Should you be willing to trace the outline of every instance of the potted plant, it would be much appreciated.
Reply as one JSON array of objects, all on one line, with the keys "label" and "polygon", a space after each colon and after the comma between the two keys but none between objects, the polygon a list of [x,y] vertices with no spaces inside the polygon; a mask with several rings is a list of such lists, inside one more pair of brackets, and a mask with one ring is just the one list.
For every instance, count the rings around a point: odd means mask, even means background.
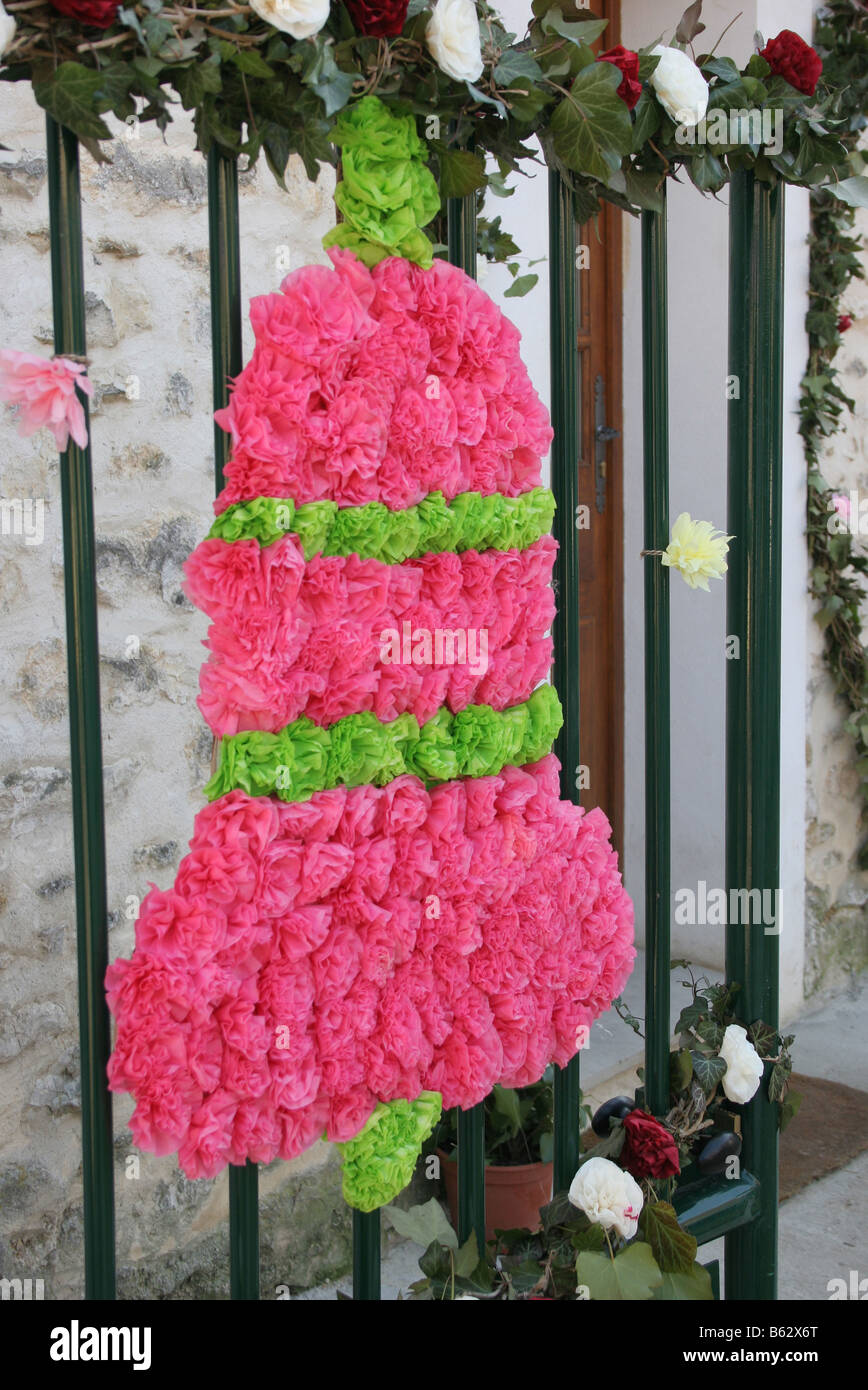
[{"label": "potted plant", "polygon": [[[485,1165],[486,1236],[491,1239],[495,1230],[522,1227],[536,1229],[539,1222],[539,1209],[551,1200],[553,1177],[552,1161],[554,1104],[552,1072],[549,1067],[540,1081],[518,1090],[497,1085],[485,1101]],[[449,1111],[443,1117],[436,1133],[436,1144],[453,1224],[457,1224],[457,1111]]]}]

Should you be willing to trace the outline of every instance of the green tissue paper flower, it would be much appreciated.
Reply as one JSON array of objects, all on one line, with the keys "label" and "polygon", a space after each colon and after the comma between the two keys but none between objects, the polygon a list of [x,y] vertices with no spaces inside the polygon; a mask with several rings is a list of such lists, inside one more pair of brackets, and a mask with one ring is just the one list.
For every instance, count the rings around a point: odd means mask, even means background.
[{"label": "green tissue paper flower", "polygon": [[343,1160],[343,1196],[347,1204],[362,1212],[369,1212],[390,1202],[410,1182],[423,1144],[432,1132],[441,1115],[442,1099],[440,1093],[425,1091],[412,1101],[401,1099],[379,1105],[360,1132],[352,1139],[337,1145]]},{"label": "green tissue paper flower", "polygon": [[426,146],[417,134],[414,116],[394,113],[372,94],[345,108],[340,114],[331,137],[342,150],[341,177],[334,198],[344,220],[327,234],[322,245],[350,248],[369,268],[388,255],[402,256],[427,268],[433,263],[433,245],[421,230],[439,211],[440,199],[437,183],[425,162]]},{"label": "green tissue paper flower", "polygon": [[562,724],[562,710],[555,688],[547,684],[538,687],[527,701],[499,712],[486,705],[469,706],[453,715],[445,706],[421,727],[409,712],[386,724],[369,711],[348,715],[325,730],[303,715],[278,733],[247,731],[221,739],[218,766],[204,793],[211,801],[237,788],[252,796],[273,794],[286,802],[307,800],[317,791],[371,784],[382,786],[407,773],[427,782],[495,775],[507,764],[519,766],[537,761],[549,751]]},{"label": "green tissue paper flower", "polygon": [[253,538],[265,547],[289,532],[299,536],[306,561],[318,554],[347,557],[352,554],[390,564],[445,551],[526,549],[550,531],[555,509],[554,496],[547,488],[539,487],[513,497],[465,492],[447,503],[441,492],[432,492],[412,507],[392,512],[380,501],[340,508],[328,500],[297,505],[290,499],[260,497],[230,506],[214,521],[208,536],[232,542]]}]

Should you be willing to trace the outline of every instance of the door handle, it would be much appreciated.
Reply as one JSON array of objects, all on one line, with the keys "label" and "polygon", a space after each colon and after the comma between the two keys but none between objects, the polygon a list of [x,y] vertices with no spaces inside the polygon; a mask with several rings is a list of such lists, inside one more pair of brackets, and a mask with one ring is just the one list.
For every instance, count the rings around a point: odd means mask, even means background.
[{"label": "door handle", "polygon": [[605,384],[602,375],[597,375],[594,389],[595,489],[595,500],[597,511],[601,514],[605,512],[606,498],[607,444],[620,436],[620,431],[606,424]]}]

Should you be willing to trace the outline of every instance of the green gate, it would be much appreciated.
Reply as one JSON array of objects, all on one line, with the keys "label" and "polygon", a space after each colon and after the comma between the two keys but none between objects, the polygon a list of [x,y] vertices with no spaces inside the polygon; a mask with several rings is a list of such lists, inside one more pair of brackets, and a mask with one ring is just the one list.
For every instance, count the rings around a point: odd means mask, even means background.
[{"label": "green gate", "polygon": [[[777,890],[779,880],[781,495],[783,189],[734,172],[731,186],[729,371],[742,387],[729,407],[728,528],[738,538],[727,576],[727,632],[739,638],[742,659],[728,663],[726,731],[726,888]],[[105,851],[92,485],[90,450],[71,443],[61,461],[78,948],[86,1298],[115,1298],[115,1255],[112,1110],[105,1076],[111,1037],[103,984],[108,959]],[[577,233],[571,193],[556,172],[549,173],[552,412],[552,488],[556,496],[557,592],[554,675],[564,707],[564,725],[555,749],[563,767],[561,796],[578,801],[573,772],[579,765],[579,532],[574,524],[578,499]],[[670,832],[669,578],[659,563],[645,559],[646,934],[646,1105],[655,1115],[666,1113],[669,1098]],[[744,1167],[738,1179],[712,1178],[680,1185],[675,1202],[679,1217],[701,1244],[725,1234],[727,1299],[775,1299],[777,1256],[777,1116],[761,1089],[743,1113]],[[668,462],[666,212],[642,213],[642,290],[645,548],[660,551],[669,541]],[[47,118],[55,353],[82,356],[86,353],[78,139]],[[214,408],[226,405],[229,378],[241,370],[241,283],[237,164],[214,149],[208,162]],[[727,928],[727,978],[741,982],[745,1016],[778,1024],[778,939],[759,924]],[[258,1168],[230,1168],[231,1297],[240,1300],[259,1299]],[[484,1124],[482,1104],[459,1115],[459,1240],[473,1232],[484,1242]],[[554,1190],[568,1187],[579,1161],[579,1056],[555,1074]],[[380,1295],[380,1217],[378,1212],[353,1214],[355,1299],[376,1300]],[[448,251],[452,262],[475,274],[475,201],[472,196],[448,203]],[[216,486],[221,487],[229,437],[215,426]]]}]

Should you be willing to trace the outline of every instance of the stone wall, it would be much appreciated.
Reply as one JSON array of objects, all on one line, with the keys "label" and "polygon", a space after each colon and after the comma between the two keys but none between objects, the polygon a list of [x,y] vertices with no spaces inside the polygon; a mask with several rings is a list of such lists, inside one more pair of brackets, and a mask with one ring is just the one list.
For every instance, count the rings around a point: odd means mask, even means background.
[{"label": "stone wall", "polygon": [[[205,164],[193,147],[191,124],[182,118],[162,137],[154,126],[120,131],[107,166],[83,156],[87,334],[95,396],[92,419],[108,855],[110,955],[130,954],[136,906],[151,881],[168,888],[186,846],[209,771],[211,740],[194,704],[206,621],[187,601],[181,589],[181,564],[210,524],[213,489],[209,299]],[[79,1297],[83,1286],[75,939],[59,472],[51,437],[19,438],[10,409],[0,410],[0,496],[44,502],[44,539],[5,533],[0,539],[3,650],[0,766],[0,1275],[45,1279],[46,1298]],[[227,1181],[189,1183],[172,1159],[135,1154],[127,1128],[131,1104],[122,1096],[115,1101],[118,1258],[122,1297],[214,1297],[228,1294]],[[47,355],[52,351],[47,187],[43,119],[27,88],[0,88],[0,233],[0,344]],[[282,1284],[300,1288],[347,1267],[350,1218],[339,1197],[339,1174],[327,1145],[320,1145],[294,1164],[277,1163],[263,1174],[263,1297]],[[242,178],[243,295],[274,290],[288,267],[325,259],[319,239],[332,220],[331,177],[312,188],[299,163],[279,190],[264,164]]]},{"label": "stone wall", "polygon": [[[866,834],[866,825],[860,821],[861,799],[853,743],[842,727],[850,708],[836,693],[823,659],[823,637],[816,622],[811,624],[810,638],[808,776],[807,902],[805,996],[828,994],[854,983],[857,975],[868,967],[868,875],[857,866],[856,853]],[[821,467],[828,484],[847,496],[855,488],[860,499],[868,499],[868,283],[855,279],[845,295],[844,306],[854,322],[843,336],[836,360],[842,388],[855,402],[855,413],[844,417],[845,429],[828,442]],[[868,211],[857,211],[857,231],[868,238]],[[864,551],[868,538],[865,531],[854,543]],[[861,259],[868,275],[868,244]]]}]

